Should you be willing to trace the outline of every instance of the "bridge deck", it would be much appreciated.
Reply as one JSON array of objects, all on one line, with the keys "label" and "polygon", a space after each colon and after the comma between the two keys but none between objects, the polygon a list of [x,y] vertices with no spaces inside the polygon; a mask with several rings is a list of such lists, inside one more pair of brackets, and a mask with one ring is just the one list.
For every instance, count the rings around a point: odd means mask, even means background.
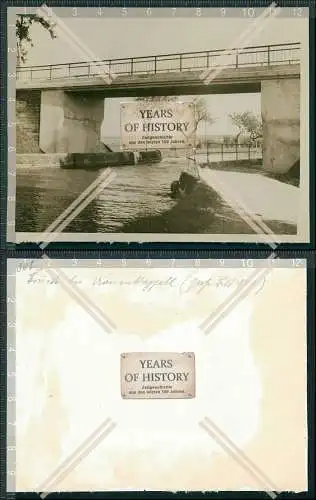
[{"label": "bridge deck", "polygon": [[261,81],[268,79],[300,78],[300,64],[288,64],[275,66],[262,66],[242,68],[224,68],[212,77],[212,70],[208,73],[212,78],[210,82],[206,83],[205,78],[205,71],[168,72],[156,74],[139,74],[118,76],[112,80],[110,84],[101,76],[82,76],[62,78],[47,80],[17,80],[16,89],[21,90],[35,89],[40,90],[60,89],[71,92],[89,93],[93,92],[107,96],[119,96],[136,95],[140,92],[148,90],[163,94],[184,94],[189,92],[196,93],[228,93],[251,92],[260,92]]}]

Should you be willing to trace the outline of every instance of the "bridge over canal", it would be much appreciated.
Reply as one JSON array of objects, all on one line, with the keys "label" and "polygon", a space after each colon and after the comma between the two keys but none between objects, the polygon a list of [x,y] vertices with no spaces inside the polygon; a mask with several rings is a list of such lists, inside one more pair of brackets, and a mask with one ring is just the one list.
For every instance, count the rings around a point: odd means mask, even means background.
[{"label": "bridge over canal", "polygon": [[100,152],[100,133],[104,115],[104,99],[114,97],[143,96],[261,93],[261,105],[263,124],[263,165],[267,171],[286,172],[299,157],[300,121],[300,43],[290,44],[261,46],[230,50],[216,50],[177,54],[170,54],[100,61],[93,61],[44,66],[18,67],[16,74],[17,153],[35,153],[41,150],[48,153]]}]

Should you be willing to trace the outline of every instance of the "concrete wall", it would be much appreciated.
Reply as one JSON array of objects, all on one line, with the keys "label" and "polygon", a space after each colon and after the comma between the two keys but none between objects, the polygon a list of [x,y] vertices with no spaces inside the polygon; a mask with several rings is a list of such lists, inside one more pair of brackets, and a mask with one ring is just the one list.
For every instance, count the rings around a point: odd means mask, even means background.
[{"label": "concrete wall", "polygon": [[296,78],[283,80],[267,80],[262,82],[261,87],[261,106],[263,122],[263,169],[268,172],[279,173],[286,173],[300,157],[300,80]]},{"label": "concrete wall", "polygon": [[43,151],[47,153],[96,153],[102,151],[103,149],[100,139],[101,131],[101,127],[104,117],[104,99],[101,97],[67,93],[62,90],[44,90],[41,96],[40,135],[40,146]]},{"label": "concrete wall", "polygon": [[21,91],[16,91],[16,153],[39,153],[40,117],[41,91],[37,90],[29,91]]}]

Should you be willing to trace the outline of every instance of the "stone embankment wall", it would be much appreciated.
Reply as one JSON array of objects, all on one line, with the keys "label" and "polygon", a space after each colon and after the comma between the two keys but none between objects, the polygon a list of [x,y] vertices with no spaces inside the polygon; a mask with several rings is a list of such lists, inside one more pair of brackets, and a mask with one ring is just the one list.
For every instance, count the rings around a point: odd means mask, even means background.
[{"label": "stone embankment wall", "polygon": [[25,152],[32,153],[40,153],[39,143],[40,129],[41,90],[31,92],[27,91],[22,91],[20,90],[16,99],[16,115],[17,119],[16,128],[16,152],[21,153]]},{"label": "stone embankment wall", "polygon": [[61,153],[57,154],[16,154],[16,165],[19,167],[52,167],[75,168],[83,168],[90,169],[128,165],[157,163],[157,162],[161,161],[161,156],[160,151],[147,151],[141,152],[136,163],[134,152],[123,152],[89,153],[82,154],[78,153],[70,154]]}]

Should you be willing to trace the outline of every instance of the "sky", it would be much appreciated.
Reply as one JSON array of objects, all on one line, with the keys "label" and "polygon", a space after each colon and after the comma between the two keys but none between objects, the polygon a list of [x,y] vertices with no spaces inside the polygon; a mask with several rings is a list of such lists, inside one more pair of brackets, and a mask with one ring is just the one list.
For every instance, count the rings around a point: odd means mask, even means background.
[{"label": "sky", "polygon": [[[39,26],[34,26],[31,33],[34,45],[29,52],[27,65],[44,65],[89,60],[88,53],[95,60],[101,59],[122,58],[160,54],[201,51],[237,47],[240,43],[240,36],[245,34],[256,20],[245,17],[204,17],[181,17],[145,18],[143,9],[139,9],[141,17],[85,17],[84,9],[80,9],[77,17],[60,17],[56,40],[51,40],[48,34]],[[260,94],[255,94],[233,95],[206,95],[207,107],[216,120],[212,126],[207,126],[205,130],[206,134],[233,134],[235,130],[228,117],[228,113],[250,110],[260,114]],[[253,46],[296,42],[305,40],[308,32],[308,19],[295,17],[277,17],[267,21],[264,26],[259,25],[247,39],[246,46]],[[105,103],[105,118],[102,128],[102,135],[119,135],[119,99],[108,99]]]}]

